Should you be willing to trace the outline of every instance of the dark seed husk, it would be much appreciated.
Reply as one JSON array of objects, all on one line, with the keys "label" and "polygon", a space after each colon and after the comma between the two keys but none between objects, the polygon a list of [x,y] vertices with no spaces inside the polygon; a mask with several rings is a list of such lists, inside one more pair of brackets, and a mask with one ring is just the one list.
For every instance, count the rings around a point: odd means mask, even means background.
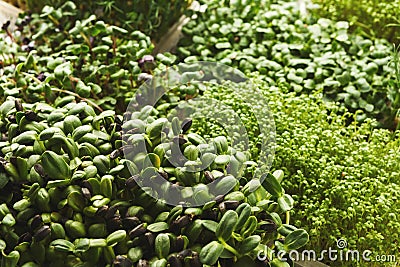
[{"label": "dark seed husk", "polygon": [[111,206],[106,212],[104,216],[105,219],[107,220],[112,218],[115,217],[117,210],[118,210],[118,206]]},{"label": "dark seed husk", "polygon": [[206,181],[210,183],[214,181],[215,179],[211,172],[210,171],[206,171],[204,172],[204,176],[206,180]]},{"label": "dark seed husk", "polygon": [[93,193],[91,184],[86,180],[83,180],[81,184],[82,187],[89,189],[89,190],[91,194]]},{"label": "dark seed husk", "polygon": [[139,175],[135,175],[129,178],[125,181],[125,185],[127,189],[133,189],[137,184],[136,180],[139,178]]},{"label": "dark seed husk", "polygon": [[221,203],[223,201],[224,197],[224,195],[219,195],[215,197],[215,200],[217,204]]},{"label": "dark seed husk", "polygon": [[181,261],[175,256],[171,256],[168,258],[168,262],[171,267],[181,267],[183,266]]},{"label": "dark seed husk", "polygon": [[42,219],[41,215],[35,215],[32,219],[31,223],[30,224],[31,230],[33,231],[35,230],[42,225]]},{"label": "dark seed husk", "polygon": [[148,261],[144,259],[143,259],[139,260],[139,261],[137,265],[137,267],[150,267],[150,265]]},{"label": "dark seed husk", "polygon": [[118,267],[131,267],[133,264],[131,260],[123,256],[119,255],[117,255],[113,263],[113,266]]},{"label": "dark seed husk", "polygon": [[272,220],[267,220],[267,223],[264,223],[260,224],[259,228],[267,233],[272,233],[276,231],[278,227],[277,226]]},{"label": "dark seed husk", "polygon": [[35,164],[34,167],[35,171],[42,177],[46,176],[45,175],[44,169],[43,169],[42,165],[38,164]]},{"label": "dark seed husk", "polygon": [[264,211],[263,211],[259,213],[257,217],[261,220],[265,220],[270,217],[269,216],[265,211]]},{"label": "dark seed husk", "polygon": [[177,235],[180,234],[181,229],[178,225],[177,220],[174,220],[171,224],[169,228],[169,231],[172,233]]},{"label": "dark seed husk", "polygon": [[125,121],[130,120],[131,116],[132,116],[132,112],[127,111],[127,113],[126,111],[123,115],[123,120]]},{"label": "dark seed husk", "polygon": [[182,251],[184,247],[184,238],[183,240],[182,236],[177,236],[175,240],[176,241],[172,243],[172,250],[176,252]]},{"label": "dark seed husk", "polygon": [[201,219],[210,220],[216,221],[218,216],[218,212],[214,210],[206,210],[205,212],[204,210],[201,216]]},{"label": "dark seed husk", "polygon": [[132,239],[139,236],[143,235],[147,230],[146,229],[143,225],[144,224],[140,224],[131,231],[129,233],[130,238]]},{"label": "dark seed husk", "polygon": [[229,201],[225,201],[221,204],[224,204],[225,208],[225,209],[230,210],[236,209],[240,204],[240,202],[235,200],[227,200]]},{"label": "dark seed husk", "polygon": [[2,30],[7,31],[8,27],[10,26],[11,22],[9,19],[8,22],[7,20],[4,24],[3,22],[2,29]]},{"label": "dark seed husk", "polygon": [[121,132],[122,130],[122,125],[120,124],[116,124],[115,130],[118,132]]},{"label": "dark seed husk", "polygon": [[10,156],[10,163],[12,163],[15,167],[17,164],[17,157],[16,156],[12,156],[11,158]]},{"label": "dark seed husk", "polygon": [[25,114],[26,119],[29,121],[39,121],[39,117],[38,116],[35,112],[30,110],[31,111],[26,111]]},{"label": "dark seed husk", "polygon": [[51,231],[50,227],[47,225],[45,225],[40,228],[39,229],[35,234],[34,236],[35,240],[36,241],[38,242],[43,240],[44,239],[49,235],[50,235]]},{"label": "dark seed husk", "polygon": [[106,205],[101,207],[97,210],[96,215],[97,215],[101,217],[104,217],[108,209],[108,206]]},{"label": "dark seed husk", "polygon": [[31,242],[32,240],[32,235],[28,232],[27,232],[23,234],[19,237],[18,242],[18,244],[25,242]]},{"label": "dark seed husk", "polygon": [[114,160],[115,159],[120,155],[120,150],[119,149],[112,151],[112,153],[110,155],[110,159]]},{"label": "dark seed husk", "polygon": [[189,263],[191,267],[201,267],[203,266],[201,262],[200,261],[199,256],[197,252],[193,252],[193,256],[190,258]]},{"label": "dark seed husk", "polygon": [[134,228],[140,224],[140,222],[139,218],[135,217],[126,217],[122,219],[122,222],[123,226],[126,230],[130,230]]},{"label": "dark seed husk", "polygon": [[149,248],[153,247],[155,239],[155,237],[156,237],[154,233],[148,232],[145,235],[145,236],[147,243],[148,247],[151,247]]},{"label": "dark seed husk", "polygon": [[134,128],[132,129],[127,131],[126,134],[135,134],[140,133],[140,129],[138,128]]},{"label": "dark seed husk", "polygon": [[182,135],[178,135],[180,136],[176,136],[173,138],[173,142],[178,144],[181,145],[182,145],[188,142]]},{"label": "dark seed husk", "polygon": [[120,148],[119,149],[120,153],[128,154],[132,152],[134,152],[135,148],[133,145],[125,145]]},{"label": "dark seed husk", "polygon": [[185,133],[189,130],[192,125],[192,119],[185,119],[182,123],[181,129],[182,127],[182,132]]},{"label": "dark seed husk", "polygon": [[17,121],[16,122],[16,117],[13,115],[9,115],[8,117],[7,115],[7,119],[12,123],[16,123]]},{"label": "dark seed husk", "polygon": [[167,172],[161,171],[157,173],[161,174],[159,175],[162,177],[167,180],[168,180],[168,174],[166,173]]},{"label": "dark seed husk", "polygon": [[183,228],[189,224],[191,220],[189,216],[187,215],[185,215],[176,220],[176,225],[177,223],[178,227]]},{"label": "dark seed husk", "polygon": [[15,102],[15,107],[17,111],[23,111],[23,107],[21,101],[18,99],[16,99]]},{"label": "dark seed husk", "polygon": [[107,230],[110,232],[114,232],[114,231],[122,229],[122,222],[120,216],[117,216],[112,218],[107,221]]},{"label": "dark seed husk", "polygon": [[87,188],[83,188],[85,187],[81,188],[82,193],[83,195],[86,199],[90,199],[91,198],[91,194],[89,189]]},{"label": "dark seed husk", "polygon": [[188,249],[184,250],[178,253],[177,256],[178,258],[182,260],[186,258],[187,257],[192,256],[193,252],[191,251],[193,250]]}]

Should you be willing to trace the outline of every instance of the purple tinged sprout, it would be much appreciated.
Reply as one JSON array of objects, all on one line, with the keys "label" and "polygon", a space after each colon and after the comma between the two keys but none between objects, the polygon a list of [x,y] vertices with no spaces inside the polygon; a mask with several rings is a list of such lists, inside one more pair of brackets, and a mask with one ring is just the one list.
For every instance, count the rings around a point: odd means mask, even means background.
[{"label": "purple tinged sprout", "polygon": [[153,76],[147,73],[141,73],[140,75],[139,73],[138,80],[141,81],[146,81],[151,79],[152,77]]},{"label": "purple tinged sprout", "polygon": [[138,60],[138,62],[140,67],[143,67],[145,63],[154,63],[154,57],[151,55],[144,55],[146,56],[142,56],[144,57]]},{"label": "purple tinged sprout", "polygon": [[27,23],[30,23],[32,21],[32,17],[31,14],[29,14],[25,16],[24,19]]},{"label": "purple tinged sprout", "polygon": [[41,73],[37,76],[37,79],[41,81],[41,82],[45,81],[46,77],[44,73],[43,72]]},{"label": "purple tinged sprout", "polygon": [[156,66],[154,57],[151,55],[146,55],[139,59],[138,61],[139,67],[140,67],[142,71],[147,72],[155,68]]},{"label": "purple tinged sprout", "polygon": [[29,44],[31,40],[29,38],[25,37],[24,37],[22,41],[22,42],[24,45],[28,45]]},{"label": "purple tinged sprout", "polygon": [[90,36],[89,39],[90,45],[93,46],[94,46],[94,44],[95,38],[92,36]]},{"label": "purple tinged sprout", "polygon": [[10,25],[11,21],[10,20],[6,21],[2,26],[1,29],[5,31],[7,31],[7,30]]}]

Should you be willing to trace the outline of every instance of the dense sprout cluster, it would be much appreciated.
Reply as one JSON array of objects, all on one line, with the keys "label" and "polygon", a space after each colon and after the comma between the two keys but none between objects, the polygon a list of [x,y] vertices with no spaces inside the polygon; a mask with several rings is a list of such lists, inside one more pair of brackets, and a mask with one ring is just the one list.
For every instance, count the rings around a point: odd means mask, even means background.
[{"label": "dense sprout cluster", "polygon": [[[157,73],[168,72],[176,58],[170,54],[150,55],[153,48],[150,38],[139,31],[129,32],[124,28],[108,24],[92,15],[80,20],[77,7],[73,2],[67,2],[58,8],[45,6],[40,14],[26,14],[17,19],[17,31],[11,31],[7,25],[3,25],[1,42],[0,169],[0,236],[1,266],[163,266],[241,266],[245,263],[252,266],[290,266],[281,261],[272,250],[275,246],[286,252],[304,246],[308,240],[307,232],[290,224],[289,212],[293,206],[293,198],[280,186],[284,172],[264,173],[264,180],[254,176],[256,163],[251,156],[263,146],[262,140],[257,142],[256,150],[249,153],[242,147],[233,147],[234,143],[225,132],[215,135],[202,136],[190,117],[181,119],[174,108],[190,104],[192,98],[205,94],[204,86],[195,87],[190,77],[196,76],[191,65],[182,65],[184,83],[175,87],[152,105],[143,104],[146,98],[159,93],[159,87],[144,92],[137,89],[153,80]],[[178,205],[169,205],[164,196],[180,187],[186,187],[181,196],[184,201]],[[183,166],[174,166],[173,159],[187,158]],[[260,250],[266,255],[262,260],[256,259]],[[208,184],[214,184],[213,192],[207,191]],[[272,125],[267,120],[265,124],[272,133]],[[157,184],[156,177],[163,180],[163,185]],[[256,136],[255,128],[248,132]]]},{"label": "dense sprout cluster", "polygon": [[[17,23],[19,31],[12,33],[8,30],[10,42],[2,42],[3,49],[0,56],[3,62],[1,91],[3,96],[18,96],[22,94],[26,102],[46,101],[53,101],[62,92],[90,101],[99,110],[116,108],[119,112],[123,111],[133,94],[131,88],[137,87],[142,76],[152,68],[151,63],[145,64],[137,61],[152,51],[153,47],[149,37],[138,31],[131,32],[130,38],[121,38],[129,32],[113,25],[109,26],[94,16],[82,20],[76,20],[75,17],[77,12],[75,4],[68,2],[59,8],[45,7],[42,13],[21,18]],[[9,79],[10,75],[13,79]]]},{"label": "dense sprout cluster", "polygon": [[[160,36],[192,1],[128,1],[125,5],[139,10],[124,12],[119,1],[64,2],[44,7],[40,13],[21,14],[13,32],[9,23],[3,24],[0,37],[0,266],[209,266],[250,266],[287,267],[295,265],[289,257],[290,250],[313,249],[317,252],[335,246],[338,238],[348,241],[347,249],[373,249],[375,254],[399,254],[399,133],[377,127],[396,128],[396,112],[400,106],[398,58],[392,59],[392,47],[384,40],[371,40],[348,32],[350,23],[300,15],[294,3],[287,1],[268,1],[233,0],[229,1],[209,1],[197,11],[187,10],[191,20],[183,29],[184,34],[175,53],[156,54],[153,46]],[[356,262],[346,262],[346,266],[357,266]],[[198,60],[213,61],[201,65]]]},{"label": "dense sprout cluster", "polygon": [[[162,118],[157,119],[157,112],[152,106],[130,115],[139,126],[134,135],[148,140],[149,153],[143,156],[136,154],[134,161],[128,160],[122,155],[134,151],[130,145],[124,145],[121,136],[122,117],[109,110],[97,114],[91,106],[84,102],[75,103],[67,96],[56,99],[56,107],[44,103],[26,104],[11,96],[0,106],[2,121],[8,134],[7,139],[1,143],[1,162],[4,172],[1,176],[1,193],[2,246],[4,266],[24,265],[29,266],[41,266],[51,264],[62,266],[103,266],[110,264],[117,266],[130,266],[136,262],[141,266],[165,266],[168,262],[173,266],[186,263],[214,265],[218,260],[227,267],[239,259],[255,259],[257,249],[267,251],[267,244],[279,237],[290,236],[291,243],[280,241],[287,251],[304,245],[308,238],[306,232],[282,222],[278,213],[291,209],[290,196],[285,194],[278,181],[282,174],[278,172],[254,192],[249,191],[255,180],[241,187],[236,177],[240,177],[233,166],[246,160],[246,156],[237,152],[235,156],[221,156],[231,151],[225,137],[215,138],[216,153],[200,151],[200,147],[208,149],[204,139],[193,133],[186,134],[190,127],[184,123],[179,135],[182,153],[194,162],[199,154],[210,166],[203,172],[195,173],[172,167],[163,157],[172,151],[165,147],[161,149],[156,140],[161,133]],[[200,207],[169,206],[161,199],[151,198],[148,187],[139,187],[138,178],[148,179],[157,174],[174,183],[194,185],[192,193],[186,190],[189,197],[200,201],[206,194],[201,183],[207,183],[217,180],[216,192],[223,192]],[[143,167],[138,175],[132,176],[131,170],[146,163],[146,159],[151,160],[151,167]],[[218,259],[223,252],[226,260]]]},{"label": "dense sprout cluster", "polygon": [[[156,41],[159,41],[167,32],[172,25],[178,21],[185,11],[191,5],[192,0],[151,1],[147,0],[133,0],[127,1],[115,0],[93,1],[95,0],[79,1],[69,1],[75,5],[76,19],[84,19],[94,14],[99,18],[109,24],[118,26],[130,31],[138,30],[144,33]],[[26,11],[40,13],[43,7],[47,5],[57,8],[64,5],[65,1],[55,0],[5,0],[5,1]]]},{"label": "dense sprout cluster", "polygon": [[325,104],[319,96],[296,96],[292,94],[281,95],[280,91],[267,90],[272,100],[270,106],[276,117],[277,133],[277,146],[274,164],[276,168],[282,168],[289,178],[284,181],[284,186],[294,197],[296,205],[294,216],[295,224],[306,228],[310,234],[309,248],[321,250],[335,246],[339,237],[348,241],[348,249],[366,250],[371,249],[377,254],[389,254],[398,255],[399,239],[398,229],[399,197],[399,135],[388,130],[374,129],[376,122],[367,120],[365,123],[346,126],[347,118],[355,115],[350,113],[343,115],[338,106]]},{"label": "dense sprout cluster", "polygon": [[361,110],[356,119],[361,121],[368,117],[377,119],[383,127],[396,128],[395,115],[400,106],[399,87],[393,88],[394,69],[390,62],[393,49],[389,42],[383,39],[370,40],[360,36],[348,33],[349,23],[345,21],[336,22],[325,18],[301,17],[295,1],[249,1],[205,1],[206,9],[195,13],[192,20],[183,28],[184,36],[178,45],[177,52],[181,59],[186,61],[197,60],[216,61],[237,67],[245,73],[257,71],[272,85],[285,86],[291,91],[308,94],[321,91],[327,99],[340,103],[352,111]]},{"label": "dense sprout cluster", "polygon": [[[336,241],[340,238],[347,240],[349,249],[373,249],[376,254],[398,254],[398,236],[397,225],[399,177],[398,164],[398,133],[385,130],[375,130],[379,127],[396,128],[399,97],[396,74],[398,54],[393,54],[393,50],[386,40],[371,40],[348,32],[349,24],[343,21],[335,22],[325,18],[301,17],[294,3],[285,1],[229,1],[221,3],[207,1],[205,9],[195,13],[183,30],[185,35],[177,49],[179,57],[186,62],[194,60],[217,60],[236,67],[253,76],[252,81],[264,91],[276,122],[277,146],[273,168],[283,169],[289,178],[284,181],[286,188],[294,197],[298,212],[293,214],[296,224],[305,226],[311,236],[308,248],[319,251],[336,246]],[[221,100],[242,114],[250,129],[257,122],[248,114],[249,106],[240,103],[240,98],[221,88],[214,88],[204,94]],[[208,130],[200,127],[201,131],[208,134]],[[365,119],[371,117],[379,121]],[[253,145],[257,142],[253,137]]]},{"label": "dense sprout cluster", "polygon": [[[324,103],[323,98],[317,95],[297,96],[278,87],[268,85],[262,76],[254,75],[251,80],[262,89],[268,99],[268,103],[275,119],[277,143],[273,168],[282,169],[288,178],[283,181],[283,185],[295,200],[295,208],[293,214],[294,224],[305,228],[310,233],[310,241],[306,248],[319,252],[329,247],[335,247],[337,240],[341,238],[348,241],[348,249],[363,251],[373,248],[376,254],[398,254],[398,214],[400,210],[399,201],[399,138],[398,134],[382,129],[374,129],[377,123],[370,119],[360,124],[355,122],[346,126],[349,117],[355,116],[337,105]],[[245,114],[250,110],[250,106],[242,105],[235,95],[224,89],[216,87],[204,93],[210,97],[219,99],[242,114],[249,125],[255,124],[254,118]],[[342,266],[343,262],[331,262],[332,266]],[[258,142],[255,138],[249,142]],[[355,263],[349,262],[349,266]]]}]

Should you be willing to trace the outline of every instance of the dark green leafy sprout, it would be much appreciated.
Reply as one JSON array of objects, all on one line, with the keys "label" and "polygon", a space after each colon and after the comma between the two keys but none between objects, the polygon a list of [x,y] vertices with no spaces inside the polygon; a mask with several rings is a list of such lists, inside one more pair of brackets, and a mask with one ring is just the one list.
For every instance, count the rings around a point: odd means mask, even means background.
[{"label": "dark green leafy sprout", "polygon": [[[73,0],[69,2],[76,4],[77,19],[81,19],[86,18],[95,13],[102,20],[119,27],[119,31],[123,33],[127,30],[132,31],[139,30],[152,37],[154,41],[158,42],[160,38],[164,36],[174,23],[178,22],[187,9],[191,4],[193,0],[175,1],[145,1],[141,0],[127,1],[116,0],[94,1],[86,1],[82,2]],[[39,12],[45,7],[45,13],[50,13],[55,9],[63,5],[64,1],[56,1],[42,0],[38,1],[28,0],[23,1],[5,1],[21,7],[24,10]],[[23,15],[20,19],[19,24],[24,25],[29,23],[31,17]],[[64,13],[53,17],[58,20]]]},{"label": "dark green leafy sprout", "polygon": [[255,4],[250,4],[251,1],[204,1],[208,8],[203,12],[199,11],[183,28],[184,36],[178,45],[177,52],[182,61],[189,62],[194,60],[205,61],[214,61],[238,68],[246,73],[259,72],[271,86],[278,86],[292,92],[308,94],[322,93],[327,100],[340,103],[351,111],[363,110],[357,114],[356,119],[361,121],[367,118],[376,118],[382,127],[393,129],[396,127],[395,116],[396,110],[393,94],[399,95],[398,90],[393,92],[392,83],[395,79],[393,64],[388,64],[391,59],[392,47],[388,41],[381,39],[372,40],[348,32],[349,23],[345,21],[336,22],[329,19],[309,16],[301,17],[294,2],[282,0],[272,1],[259,1]]},{"label": "dark green leafy sprout", "polygon": [[[249,246],[240,245],[240,239],[259,234],[260,244],[269,244],[280,236],[279,232],[266,233],[257,225],[277,211],[283,217],[288,215],[260,184],[257,193],[242,192],[238,180],[243,175],[252,173],[252,168],[244,164],[243,170],[232,174],[233,169],[229,169],[231,158],[225,156],[231,149],[226,138],[221,136],[215,138],[216,151],[204,146],[204,137],[191,131],[189,121],[180,121],[159,107],[169,102],[176,103],[200,92],[195,88],[171,94],[166,101],[131,114],[112,110],[119,100],[128,100],[135,93],[126,89],[138,86],[137,78],[141,70],[137,61],[148,54],[149,39],[138,32],[132,33],[139,41],[127,41],[120,36],[124,30],[113,27],[106,27],[93,16],[80,22],[74,20],[74,6],[69,2],[59,9],[45,8],[40,18],[35,15],[31,23],[38,26],[42,18],[47,28],[38,28],[34,35],[36,51],[25,52],[20,46],[18,37],[7,52],[16,59],[5,63],[1,82],[3,102],[0,106],[0,130],[3,137],[0,149],[2,175],[1,180],[1,228],[0,240],[4,241],[3,255],[5,266],[36,265],[42,266],[51,264],[63,266],[81,264],[92,266],[135,264],[164,264],[172,258],[182,263],[202,264],[201,248],[218,239],[215,226],[226,212],[236,210],[243,202],[255,208],[243,212],[241,229],[237,228],[223,245],[232,251],[231,262],[243,257],[256,258],[257,248],[252,248],[257,238]],[[174,184],[193,185],[194,192],[186,191],[201,202],[206,193],[202,184],[218,179],[217,192],[232,192],[226,196],[219,194],[205,206],[195,208],[171,207],[149,195],[152,188],[138,186],[138,178],[149,177],[157,173],[171,182],[171,191]],[[177,143],[181,153],[195,162],[197,160],[209,164],[207,171],[189,172],[190,164],[181,169],[175,168],[168,163],[169,150],[158,136],[167,116],[172,118],[174,131],[178,131]],[[135,126],[127,134],[132,141],[145,142],[149,150],[144,154],[136,154],[133,161],[123,157],[135,148],[123,141],[123,117],[133,119]],[[157,68],[174,61],[165,55],[156,57]],[[246,161],[248,155],[236,151],[235,162],[240,165]],[[130,170],[135,170],[138,166],[145,167],[139,176],[132,176]],[[256,203],[269,198],[270,202],[259,207]],[[162,188],[156,193],[160,193],[170,188]]]},{"label": "dark green leafy sprout", "polygon": [[[54,102],[59,95],[69,95],[72,99],[76,98],[89,103],[97,110],[116,109],[120,112],[124,111],[126,106],[133,94],[131,89],[140,85],[139,76],[142,71],[138,63],[142,58],[146,59],[153,49],[153,45],[149,37],[137,30],[130,32],[128,37],[126,30],[106,23],[93,15],[79,19],[79,12],[74,2],[65,2],[58,8],[46,6],[41,14],[33,14],[30,23],[23,25],[11,44],[4,42],[0,43],[2,50],[0,57],[4,70],[2,70],[2,95],[22,96],[25,102],[33,102],[43,100],[58,105],[62,104]],[[32,40],[33,48],[26,52],[24,43],[27,38]],[[143,70],[151,72],[151,68]],[[29,29],[36,29],[32,33]],[[10,82],[11,78],[15,83]]]},{"label": "dark green leafy sprout", "polygon": [[[6,241],[6,249],[12,250],[7,259],[14,261],[6,266],[17,266],[31,262],[39,265],[83,263],[92,266],[142,262],[146,260],[153,264],[163,264],[172,257],[182,263],[186,260],[196,261],[200,264],[220,260],[218,254],[211,260],[204,257],[203,247],[213,240],[231,253],[229,257],[236,261],[245,256],[255,259],[259,245],[269,243],[282,235],[276,231],[265,232],[263,225],[278,209],[273,196],[268,204],[258,206],[259,201],[268,199],[267,188],[259,187],[256,192],[233,191],[229,194],[211,202],[199,208],[170,207],[150,197],[146,191],[152,189],[126,185],[131,173],[127,170],[138,164],[119,156],[110,159],[111,152],[124,147],[121,141],[121,133],[111,126],[120,123],[123,118],[108,110],[97,114],[89,106],[71,102],[56,108],[43,103],[30,104],[22,103],[23,110],[36,110],[40,121],[17,120],[14,124],[6,120],[9,115],[18,113],[15,104],[21,102],[10,96],[0,107],[0,111],[8,116],[1,121],[7,122],[6,130],[16,123],[20,129],[31,129],[33,138],[15,136],[1,147],[2,163],[7,179],[2,188],[1,220],[4,231],[0,239]],[[159,130],[158,123],[164,121],[152,115],[143,121],[143,136],[154,137]],[[69,122],[74,125],[74,121],[62,121],[63,116],[58,116],[58,121],[52,119],[55,113],[74,114],[81,118],[82,125],[66,134],[64,130]],[[171,167],[159,156],[151,151],[155,148],[151,146],[148,155],[157,171],[171,173]],[[224,166],[207,170],[215,177],[224,176]],[[216,138],[222,152],[230,149],[224,138]],[[149,112],[147,107],[141,113],[132,115],[141,117]],[[179,256],[181,251],[190,250],[189,256]],[[48,250],[52,252],[39,257],[35,254]],[[303,242],[306,234],[303,230],[299,242]],[[279,177],[278,171],[273,178],[276,182]],[[180,182],[167,175],[171,182]],[[190,178],[181,176],[183,182]],[[102,147],[109,143],[111,147]],[[182,138],[188,138],[183,133]],[[226,181],[227,176],[220,181]]]}]

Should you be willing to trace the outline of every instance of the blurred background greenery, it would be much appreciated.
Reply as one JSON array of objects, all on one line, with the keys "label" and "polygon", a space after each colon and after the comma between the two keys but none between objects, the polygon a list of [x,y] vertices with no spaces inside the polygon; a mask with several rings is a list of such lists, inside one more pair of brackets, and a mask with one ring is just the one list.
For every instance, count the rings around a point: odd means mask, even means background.
[{"label": "blurred background greenery", "polygon": [[[115,24],[129,28],[138,28],[145,33],[151,35],[153,39],[158,40],[161,34],[166,32],[169,27],[174,24],[184,12],[193,0],[170,0],[164,1],[140,0],[120,1],[122,0],[78,1],[73,1],[79,6],[82,11],[95,13],[96,15],[100,15],[101,19],[112,22]],[[366,36],[370,38],[384,38],[391,42],[398,44],[400,43],[399,35],[400,13],[400,0],[313,0],[319,7],[311,11],[311,13],[334,20],[344,20],[350,22],[350,30]],[[44,5],[50,4],[56,6],[65,2],[58,0],[54,1],[46,0],[4,0],[24,10],[40,11]]]},{"label": "blurred background greenery", "polygon": [[[193,0],[169,0],[165,1],[145,0],[132,0],[128,1],[114,0],[98,0],[80,1],[74,0],[73,2],[78,6],[82,17],[87,17],[88,14],[95,14],[97,18],[103,20],[107,23],[123,27],[128,30],[139,30],[148,35],[156,42],[163,36],[174,23],[178,21],[185,11],[191,4]],[[54,1],[50,0],[5,0],[8,2],[24,10],[29,10],[35,12],[40,12],[45,5],[50,5],[56,8],[66,1],[58,0]]]},{"label": "blurred background greenery", "polygon": [[313,0],[314,3],[319,5],[320,7],[311,11],[321,17],[325,17],[334,20],[345,20],[350,22],[350,31],[354,31],[367,37],[372,38],[384,38],[391,42],[398,44],[400,43],[399,29],[400,19],[400,0]]}]

